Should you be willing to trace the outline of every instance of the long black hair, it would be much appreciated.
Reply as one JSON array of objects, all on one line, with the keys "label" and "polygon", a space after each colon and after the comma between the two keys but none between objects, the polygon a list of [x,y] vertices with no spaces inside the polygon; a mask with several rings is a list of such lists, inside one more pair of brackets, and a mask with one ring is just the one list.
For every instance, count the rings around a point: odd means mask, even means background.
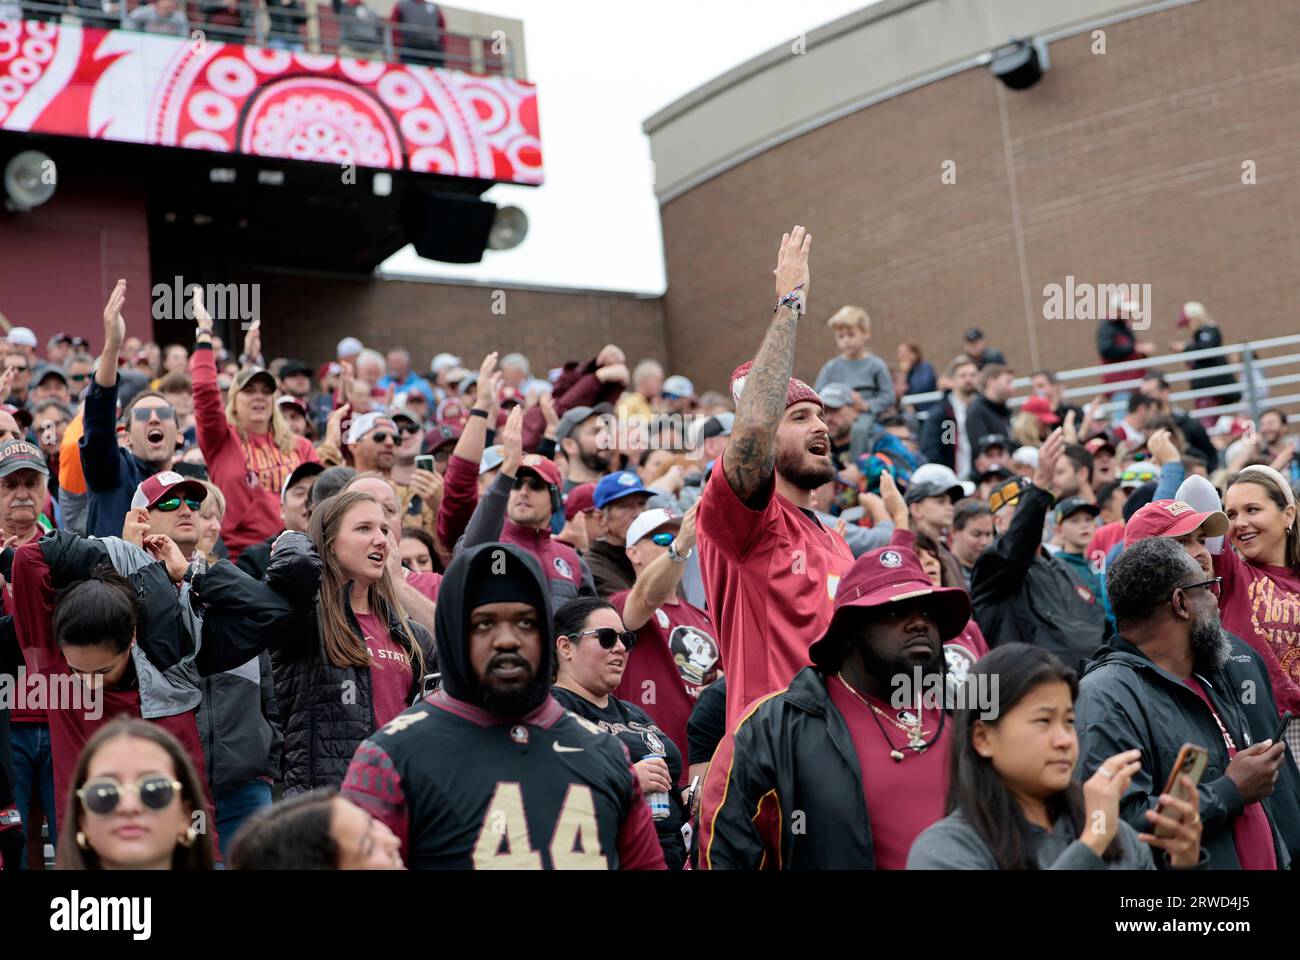
[{"label": "long black hair", "polygon": [[[989,760],[979,755],[973,744],[974,725],[978,721],[993,727],[1034,689],[1046,683],[1063,682],[1069,686],[1072,702],[1078,698],[1078,677],[1076,672],[1047,650],[1027,644],[1011,643],[999,646],[974,664],[967,678],[968,694],[955,712],[946,814],[960,809],[986,844],[1001,870],[1038,869],[1031,828],[1019,804]],[[1082,786],[1073,779],[1065,789],[1046,800],[1047,811],[1053,821],[1065,815],[1075,833],[1083,828],[1086,817]],[[996,688],[989,679],[983,681],[997,696],[995,718],[986,716],[973,693],[981,677],[996,679]],[[1114,840],[1102,858],[1110,862],[1117,854]]]}]

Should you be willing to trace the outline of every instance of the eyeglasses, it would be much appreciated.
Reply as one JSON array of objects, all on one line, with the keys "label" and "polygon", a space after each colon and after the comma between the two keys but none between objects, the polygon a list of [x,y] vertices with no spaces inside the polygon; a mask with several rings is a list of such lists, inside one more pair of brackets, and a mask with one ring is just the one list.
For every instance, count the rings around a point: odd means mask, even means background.
[{"label": "eyeglasses", "polygon": [[88,811],[102,816],[112,813],[120,803],[124,792],[133,791],[137,793],[142,804],[151,810],[158,811],[165,809],[182,786],[179,781],[159,774],[149,774],[141,777],[135,784],[122,784],[112,777],[104,777],[89,781],[75,793]]},{"label": "eyeglasses", "polygon": [[666,547],[674,541],[676,535],[671,532],[657,532],[650,536],[651,541],[656,545],[662,547]]},{"label": "eyeglasses", "polygon": [[147,422],[155,412],[160,420],[175,419],[175,409],[170,405],[163,405],[152,407],[143,407],[137,406],[132,409],[133,418],[138,422]]},{"label": "eyeglasses", "polygon": [[514,485],[514,489],[526,488],[533,492],[546,492],[549,486],[541,478],[534,476],[518,477]]},{"label": "eyeglasses", "polygon": [[404,435],[410,436],[419,433],[421,429],[419,425],[410,423],[404,423],[399,425],[398,430]]},{"label": "eyeglasses", "polygon": [[399,439],[396,433],[391,434],[385,431],[378,431],[367,435],[376,443],[381,444],[386,442],[391,438],[395,443]]},{"label": "eyeglasses", "polygon": [[164,512],[172,512],[177,510],[181,506],[182,502],[192,511],[199,512],[203,501],[191,498],[172,497],[166,500],[160,501],[151,508]]},{"label": "eyeglasses", "polygon": [[1221,596],[1222,581],[1223,577],[1217,577],[1206,580],[1185,585],[1177,589],[1185,591],[1197,588],[1203,587],[1207,588],[1212,595],[1217,598]]},{"label": "eyeglasses", "polygon": [[14,365],[6,366],[5,369],[14,371],[19,373],[26,372],[30,369],[27,365],[23,364],[24,365]]},{"label": "eyeglasses", "polygon": [[607,627],[584,631],[576,635],[574,639],[578,639],[587,636],[595,636],[602,647],[607,650],[612,649],[617,642],[621,640],[626,650],[631,651],[635,645],[637,637],[636,633],[629,631],[619,631]]}]

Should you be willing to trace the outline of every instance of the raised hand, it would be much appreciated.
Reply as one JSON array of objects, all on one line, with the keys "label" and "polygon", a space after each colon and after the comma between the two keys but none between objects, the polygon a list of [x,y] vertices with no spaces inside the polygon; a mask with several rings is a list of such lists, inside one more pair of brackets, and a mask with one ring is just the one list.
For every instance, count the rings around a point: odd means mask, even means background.
[{"label": "raised hand", "polygon": [[1165,429],[1160,429],[1153,432],[1147,440],[1147,448],[1154,461],[1160,465],[1177,461],[1182,457],[1173,442],[1169,431]]},{"label": "raised hand", "polygon": [[105,306],[103,314],[106,350],[111,346],[116,354],[125,338],[125,323],[121,313],[122,308],[125,302],[126,290],[126,279],[119,279],[116,284]]},{"label": "raised hand", "polygon": [[204,304],[201,290],[196,287],[192,299],[192,307],[197,329],[204,335],[211,336],[213,329],[213,321]]},{"label": "raised hand", "polygon": [[501,472],[507,476],[516,477],[523,457],[522,442],[523,409],[517,405],[512,408],[500,433],[499,440],[505,450]]},{"label": "raised hand", "polygon": [[1053,484],[1054,474],[1056,464],[1062,454],[1064,446],[1064,439],[1062,430],[1058,428],[1053,431],[1039,449],[1038,464],[1033,477],[1034,484],[1041,489],[1051,492]]},{"label": "raised hand", "polygon": [[701,501],[697,499],[685,513],[682,519],[678,533],[675,539],[675,545],[677,553],[683,555],[695,547],[696,539],[696,519],[699,505]]},{"label": "raised hand", "polygon": [[350,405],[344,404],[333,411],[327,420],[323,443],[334,446],[337,450],[342,450],[343,426],[344,422],[350,419],[352,411]]},{"label": "raised hand", "polygon": [[1199,864],[1202,830],[1202,823],[1199,814],[1199,792],[1188,775],[1181,775],[1180,784],[1192,800],[1187,800],[1167,794],[1160,795],[1161,811],[1147,810],[1145,815],[1154,828],[1162,827],[1173,832],[1171,836],[1161,837],[1153,833],[1139,833],[1138,839],[1152,846],[1167,851],[1172,867],[1183,869],[1195,867]]},{"label": "raised hand", "polygon": [[806,232],[804,227],[796,225],[790,233],[784,234],[778,254],[778,262],[774,271],[776,294],[778,300],[801,285],[806,296],[810,280],[809,269],[809,256],[812,240],[812,236]]},{"label": "raised hand", "polygon": [[554,398],[551,391],[545,391],[540,394],[538,404],[542,410],[546,426],[546,433],[553,439],[555,430],[561,418],[555,406]]},{"label": "raised hand", "polygon": [[253,365],[261,355],[260,324],[260,318],[250,324],[244,337],[244,355],[249,365]]},{"label": "raised hand", "polygon": [[596,367],[602,367],[626,363],[626,356],[623,350],[614,344],[607,344],[596,357]]},{"label": "raised hand", "polygon": [[155,560],[163,563],[171,580],[175,583],[181,582],[188,568],[188,564],[178,546],[168,535],[152,535],[145,537],[142,546]]},{"label": "raised hand", "polygon": [[149,534],[151,527],[148,511],[145,507],[129,510],[125,517],[122,535],[122,540],[144,547],[144,538]]},{"label": "raised hand", "polygon": [[882,472],[880,476],[880,496],[889,517],[897,529],[905,530],[909,528],[909,513],[904,499],[896,484],[892,475],[888,472]]},{"label": "raised hand", "polygon": [[1083,787],[1086,813],[1083,831],[1079,839],[1100,857],[1118,831],[1120,801],[1126,792],[1133,776],[1141,767],[1141,750],[1134,749],[1112,756],[1102,763]]}]

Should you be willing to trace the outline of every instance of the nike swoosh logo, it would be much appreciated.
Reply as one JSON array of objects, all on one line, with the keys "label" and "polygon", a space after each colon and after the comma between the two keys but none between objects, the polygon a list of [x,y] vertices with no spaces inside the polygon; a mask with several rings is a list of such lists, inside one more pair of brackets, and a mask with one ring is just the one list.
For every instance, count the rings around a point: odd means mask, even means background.
[{"label": "nike swoosh logo", "polygon": [[566,747],[554,741],[552,745],[555,752],[583,752],[584,748]]}]

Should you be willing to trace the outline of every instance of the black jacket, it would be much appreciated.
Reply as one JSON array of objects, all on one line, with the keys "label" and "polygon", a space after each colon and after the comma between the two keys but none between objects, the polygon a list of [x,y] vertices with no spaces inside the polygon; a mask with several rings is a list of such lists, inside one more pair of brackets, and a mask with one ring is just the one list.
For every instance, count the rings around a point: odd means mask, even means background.
[{"label": "black jacket", "polygon": [[[266,583],[292,604],[297,616],[291,628],[261,635],[247,645],[228,645],[220,652],[225,659],[215,666],[223,670],[242,664],[265,649],[270,649],[277,699],[284,726],[283,775],[287,795],[319,787],[340,785],[356,747],[376,729],[369,668],[336,667],[324,655],[318,618],[319,589],[323,567],[312,543],[303,533],[284,533],[267,569]],[[426,672],[436,669],[432,638],[423,627],[411,620],[411,626],[425,656]],[[409,654],[413,644],[394,615],[389,620],[390,637]],[[422,677],[413,675],[410,698],[413,703],[423,692]],[[349,607],[348,619],[359,636],[363,635]],[[350,593],[349,583],[344,586],[345,604]]]},{"label": "black jacket", "polygon": [[[845,720],[831,702],[823,675],[811,666],[797,672],[787,689],[760,701],[722,741],[707,774],[700,820],[700,869],[875,869],[874,850],[870,822],[856,752]],[[798,828],[792,818],[802,812]]]},{"label": "black jacket", "polygon": [[1011,417],[1006,404],[994,404],[982,395],[978,395],[971,402],[966,413],[965,428],[973,459],[975,450],[980,439],[985,436],[993,434],[1000,434],[1007,437],[1011,436]]},{"label": "black jacket", "polygon": [[951,392],[947,391],[941,400],[929,407],[920,434],[919,441],[922,452],[929,462],[944,464],[951,469],[956,467],[956,443],[945,442],[945,424],[955,423],[955,411],[951,402]]},{"label": "black jacket", "polygon": [[279,535],[278,533],[262,542],[253,544],[243,550],[235,562],[237,567],[247,573],[255,579],[262,580],[269,565],[272,545]]},{"label": "black jacket", "polygon": [[[1182,745],[1190,742],[1208,748],[1209,761],[1200,782],[1200,815],[1203,821],[1202,848],[1208,853],[1210,869],[1240,869],[1231,826],[1245,808],[1238,788],[1226,774],[1229,758],[1223,735],[1210,710],[1196,694],[1119,635],[1085,669],[1076,705],[1076,725],[1080,741],[1080,758],[1075,777],[1086,782],[1109,756],[1134,748],[1142,750],[1141,764],[1120,804],[1120,815],[1134,828],[1144,832],[1150,830],[1144,811],[1154,808]],[[1240,750],[1254,742],[1227,674],[1220,670],[1203,678],[1218,716]],[[1272,829],[1278,868],[1285,868],[1290,859],[1273,817],[1271,798],[1261,802]]]},{"label": "black jacket", "polygon": [[1034,486],[1024,492],[1008,529],[977,558],[972,575],[970,590],[974,616],[991,649],[1008,641],[1030,643],[1051,651],[1072,666],[1090,657],[1103,641],[1106,627],[1105,614],[1099,598],[1086,599],[1064,560],[1048,555],[1040,548],[1045,516],[1053,501],[1051,494]]},{"label": "black jacket", "polygon": [[237,787],[260,777],[279,778],[283,736],[275,695],[270,657],[265,651],[240,667],[201,679],[202,700],[195,717],[205,758],[205,772],[210,785],[214,791]]}]

